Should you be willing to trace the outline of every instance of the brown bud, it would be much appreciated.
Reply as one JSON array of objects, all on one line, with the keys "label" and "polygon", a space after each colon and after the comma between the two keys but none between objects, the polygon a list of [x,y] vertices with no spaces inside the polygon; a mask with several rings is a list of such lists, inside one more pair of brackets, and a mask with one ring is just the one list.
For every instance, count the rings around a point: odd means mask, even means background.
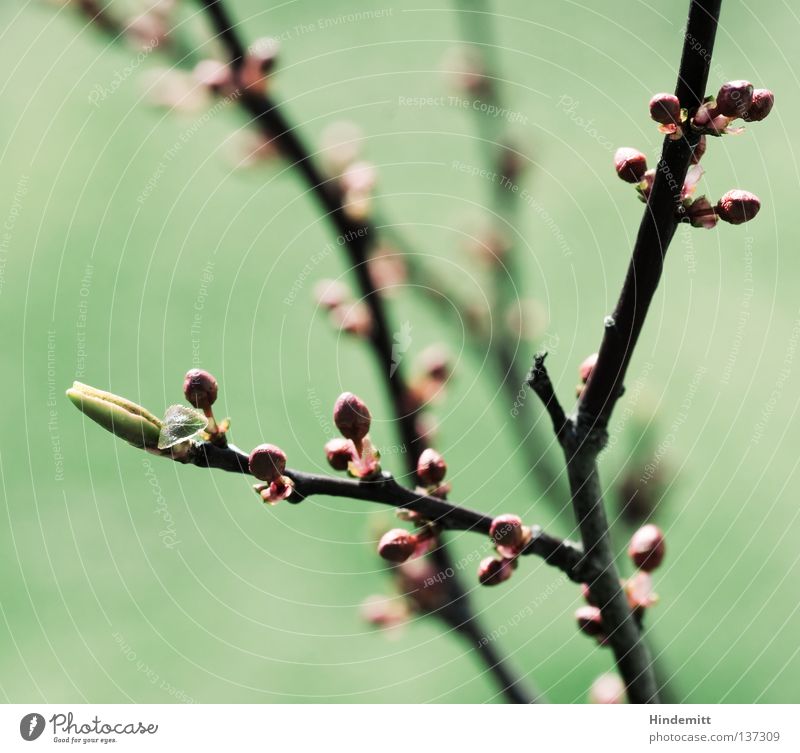
[{"label": "brown bud", "polygon": [[490,528],[490,536],[501,553],[507,556],[512,556],[518,553],[529,537],[520,517],[512,514],[504,514],[493,518]]},{"label": "brown bud", "polygon": [[641,152],[635,149],[627,147],[622,147],[617,149],[614,155],[614,163],[617,174],[619,178],[629,183],[638,183],[642,181],[647,170],[647,163],[645,155]]},{"label": "brown bud", "polygon": [[383,558],[391,562],[400,563],[407,561],[413,555],[418,543],[417,537],[413,534],[403,529],[397,528],[389,531],[382,536],[378,545],[378,554]]},{"label": "brown bud", "polygon": [[734,189],[724,194],[715,207],[716,212],[720,219],[726,222],[737,225],[748,221],[754,218],[760,209],[760,201],[757,196],[744,190]]},{"label": "brown bud", "polygon": [[587,605],[578,608],[575,613],[575,617],[579,630],[587,635],[598,638],[604,636],[605,631],[602,620],[600,609],[596,607]]},{"label": "brown bud", "polygon": [[209,409],[217,399],[218,389],[218,384],[216,380],[209,372],[199,369],[192,369],[186,373],[184,380],[183,387],[184,395],[187,401],[195,407],[204,410]]},{"label": "brown bud", "polygon": [[719,113],[728,117],[741,117],[749,110],[752,100],[754,91],[753,86],[749,81],[741,80],[724,83],[718,93],[716,99],[716,108]]},{"label": "brown bud", "polygon": [[493,557],[488,557],[481,561],[478,570],[478,578],[481,585],[490,586],[497,585],[507,580],[512,576],[514,567],[513,560],[507,559],[500,559]]},{"label": "brown bud", "polygon": [[269,483],[279,480],[285,471],[286,463],[286,455],[281,449],[274,445],[270,444],[261,444],[252,451],[249,457],[249,469],[251,474],[261,480]]},{"label": "brown bud", "polygon": [[774,104],[774,94],[770,90],[761,88],[753,90],[753,95],[751,103],[749,107],[742,117],[746,122],[756,122],[765,119],[772,109]]},{"label": "brown bud", "polygon": [[651,118],[657,122],[666,125],[674,124],[679,126],[681,119],[681,106],[679,100],[675,95],[667,93],[660,93],[653,96],[650,101],[649,106]]},{"label": "brown bud", "polygon": [[340,395],[335,404],[333,413],[334,423],[345,438],[351,439],[355,442],[360,442],[369,432],[371,421],[371,414],[364,402],[353,393],[345,392]]},{"label": "brown bud", "polygon": [[628,553],[636,567],[644,571],[649,572],[657,568],[663,560],[665,552],[665,543],[663,533],[657,525],[649,524],[644,526],[634,533],[629,544]]},{"label": "brown bud", "polygon": [[418,460],[417,467],[417,475],[421,484],[425,486],[430,486],[438,484],[444,479],[447,470],[447,466],[442,456],[435,450],[428,448],[422,452]]},{"label": "brown bud", "polygon": [[351,441],[343,438],[334,438],[326,443],[325,450],[328,463],[334,470],[341,471],[347,470],[349,463],[354,460],[354,447]]}]

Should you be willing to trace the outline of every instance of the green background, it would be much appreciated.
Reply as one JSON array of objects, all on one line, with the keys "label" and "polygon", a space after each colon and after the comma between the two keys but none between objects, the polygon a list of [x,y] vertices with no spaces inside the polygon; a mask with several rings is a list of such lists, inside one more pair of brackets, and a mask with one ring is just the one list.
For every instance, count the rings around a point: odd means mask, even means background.
[{"label": "green background", "polygon": [[[298,506],[264,507],[241,478],[149,459],[83,420],[62,395],[76,376],[160,411],[180,399],[182,374],[192,365],[192,320],[208,263],[214,263],[199,332],[200,361],[220,380],[219,414],[233,417],[233,440],[245,448],[266,440],[283,446],[294,468],[321,469],[332,401],[345,388],[365,397],[376,419],[372,435],[385,448],[396,444],[376,367],[360,343],[336,334],[311,299],[313,280],[347,274],[345,260],[335,253],[313,262],[333,236],[302,182],[280,164],[232,171],[229,156],[242,121],[234,110],[166,114],[143,101],[143,73],[169,62],[156,51],[96,107],[88,96],[136,59],[136,50],[109,41],[62,8],[15,0],[0,4],[0,222],[5,222],[0,295],[2,395],[0,545],[0,699],[16,702],[392,702],[486,702],[499,698],[471,648],[429,619],[417,619],[394,635],[363,624],[357,609],[364,596],[392,590],[374,550],[375,538],[394,521],[387,511],[354,501],[319,498]],[[679,231],[630,372],[644,384],[636,410],[654,444],[667,447],[661,465],[670,487],[658,515],[668,537],[669,556],[654,580],[662,601],[647,618],[650,632],[677,698],[695,702],[800,702],[797,461],[798,428],[798,164],[789,133],[800,114],[795,57],[799,20],[787,4],[727,0],[708,89],[741,77],[776,91],[777,106],[769,120],[709,145],[703,189],[714,199],[733,186],[761,196],[761,216],[745,227]],[[661,140],[645,109],[652,92],[673,89],[686,3],[605,0],[589,4],[497,2],[494,20],[502,94],[521,122],[514,127],[532,163],[522,182],[540,208],[524,207],[516,230],[524,241],[520,290],[543,301],[552,342],[550,365],[561,396],[571,399],[579,362],[598,345],[602,324],[618,293],[642,206],[613,173],[610,148],[633,145],[655,157]],[[230,0],[246,38],[282,34],[281,66],[273,87],[309,144],[335,119],[353,118],[365,131],[364,155],[379,166],[378,207],[451,282],[475,297],[486,272],[463,249],[464,234],[489,203],[490,182],[452,169],[453,161],[482,165],[472,112],[454,106],[402,106],[400,98],[448,96],[440,69],[443,54],[460,36],[457,14],[447,3],[288,2],[268,11],[259,0]],[[436,409],[455,499],[490,513],[513,512],[572,536],[572,521],[533,494],[515,449],[509,409],[486,364],[463,349],[464,338],[405,288],[392,302],[392,321],[412,323],[410,358],[431,343],[445,341],[459,361],[445,400]],[[484,544],[475,535],[452,537],[486,628],[503,632],[500,644],[555,702],[584,701],[591,680],[611,666],[610,654],[578,634],[571,619],[581,595],[541,561],[524,562],[511,581],[497,589],[475,588],[474,563]],[[623,400],[603,463],[604,479],[612,485],[635,445],[637,421],[623,421]],[[192,130],[144,202],[136,197],[186,129]],[[205,40],[203,24],[188,1],[181,9],[187,39]],[[317,20],[382,8],[385,15],[319,29]],[[157,496],[160,489],[179,543],[166,547]],[[290,306],[283,301],[308,263],[313,269]],[[85,330],[85,368],[78,363],[78,336]],[[402,459],[389,450],[384,466],[400,471]],[[627,532],[617,525],[614,539],[623,553]],[[533,346],[522,342],[519,355],[526,362]]]}]

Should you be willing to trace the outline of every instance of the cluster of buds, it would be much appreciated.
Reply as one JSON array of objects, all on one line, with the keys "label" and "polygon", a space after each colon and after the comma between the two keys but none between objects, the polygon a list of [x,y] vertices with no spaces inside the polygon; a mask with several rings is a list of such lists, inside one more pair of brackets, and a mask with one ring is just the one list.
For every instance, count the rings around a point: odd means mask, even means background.
[{"label": "cluster of buds", "polygon": [[719,136],[728,133],[739,133],[743,129],[731,127],[731,123],[739,118],[747,122],[757,122],[767,118],[774,104],[774,94],[768,89],[756,89],[749,81],[737,80],[723,84],[714,98],[708,97],[692,119],[692,127],[708,135]]},{"label": "cluster of buds", "polygon": [[314,286],[314,295],[318,304],[329,312],[330,320],[336,328],[351,335],[363,337],[368,336],[371,330],[371,317],[366,305],[362,302],[352,300],[349,290],[345,284],[338,280],[322,279]]},{"label": "cluster of buds", "polygon": [[284,475],[286,464],[286,455],[280,448],[272,444],[265,443],[258,446],[250,453],[248,464],[250,473],[264,483],[254,485],[254,489],[263,501],[271,505],[288,498],[293,490],[293,482],[288,476]]},{"label": "cluster of buds", "polygon": [[275,71],[279,49],[279,41],[273,38],[261,38],[252,44],[240,64],[235,69],[232,65],[213,59],[205,59],[197,63],[193,72],[195,80],[213,96],[234,97],[244,94],[254,96],[266,94],[270,75]]},{"label": "cluster of buds", "polygon": [[380,474],[380,454],[371,441],[368,434],[371,423],[371,414],[365,403],[353,393],[345,392],[338,397],[334,406],[333,419],[343,437],[330,440],[325,446],[326,457],[331,467],[336,470],[345,470],[354,478],[367,479]]},{"label": "cluster of buds", "polygon": [[497,556],[488,557],[482,560],[478,568],[478,577],[480,584],[489,586],[497,585],[509,579],[512,575],[517,566],[517,558],[531,539],[532,535],[530,528],[524,525],[518,516],[511,514],[504,514],[494,518],[490,527],[490,535],[497,552]]},{"label": "cluster of buds", "polygon": [[[760,209],[760,201],[753,193],[738,189],[729,191],[714,205],[704,196],[692,197],[703,172],[699,164],[707,146],[706,135],[719,136],[728,133],[739,133],[743,129],[730,126],[737,117],[749,122],[760,121],[767,117],[774,104],[774,94],[766,89],[755,89],[749,81],[733,81],[722,85],[716,97],[708,97],[691,119],[675,95],[664,93],[657,94],[650,101],[651,118],[660,124],[660,130],[674,139],[682,138],[687,128],[699,135],[691,157],[692,164],[683,185],[680,198],[679,220],[697,227],[713,228],[719,220],[737,225],[753,219]],[[636,149],[624,147],[617,150],[614,156],[615,169],[620,179],[635,185],[640,199],[647,203],[656,177],[656,169],[648,169],[645,155]]]},{"label": "cluster of buds", "polygon": [[117,395],[77,382],[65,393],[80,411],[104,428],[134,446],[159,455],[167,455],[176,460],[184,461],[194,445],[203,442],[211,442],[224,448],[227,444],[225,433],[229,425],[228,418],[217,424],[211,408],[218,395],[218,385],[213,376],[207,372],[197,369],[187,372],[184,382],[184,395],[194,408],[188,408],[182,405],[170,405],[161,420],[141,406]]},{"label": "cluster of buds", "polygon": [[[633,576],[620,582],[627,597],[630,608],[639,619],[643,618],[644,611],[658,602],[658,596],[654,593],[651,572],[662,563],[665,552],[664,533],[656,526],[651,524],[641,527],[633,536],[629,546],[628,553],[638,570]],[[582,594],[587,603],[576,611],[575,618],[580,631],[596,639],[600,645],[606,645],[607,633],[603,624],[600,606],[594,598],[589,587],[583,583]]]},{"label": "cluster of buds", "polygon": [[361,158],[361,147],[363,135],[359,127],[347,121],[340,121],[332,124],[323,131],[321,139],[321,157],[329,173],[335,179],[342,197],[342,207],[345,214],[355,222],[366,220],[371,210],[373,190],[377,181],[377,171],[375,165]]}]

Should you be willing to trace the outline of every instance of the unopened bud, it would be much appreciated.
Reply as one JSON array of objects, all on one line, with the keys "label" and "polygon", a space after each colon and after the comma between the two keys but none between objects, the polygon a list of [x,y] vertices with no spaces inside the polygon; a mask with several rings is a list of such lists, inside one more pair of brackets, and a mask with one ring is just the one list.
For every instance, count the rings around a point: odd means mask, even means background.
[{"label": "unopened bud", "polygon": [[251,474],[262,481],[269,482],[274,482],[280,479],[284,472],[286,465],[286,455],[281,449],[274,445],[270,444],[261,444],[252,451],[249,457],[249,469]]},{"label": "unopened bud", "polygon": [[504,514],[493,518],[490,528],[490,535],[500,553],[507,557],[514,557],[525,544],[530,536],[518,515]]},{"label": "unopened bud", "polygon": [[189,403],[195,407],[204,410],[208,410],[217,399],[218,389],[218,384],[216,380],[209,372],[199,369],[192,369],[186,373],[183,385],[184,396]]},{"label": "unopened bud", "polygon": [[383,535],[378,544],[378,553],[382,558],[395,563],[401,563],[406,561],[413,555],[418,543],[418,538],[413,534],[403,529],[397,528],[389,531]]},{"label": "unopened bud", "polygon": [[641,570],[649,572],[657,568],[663,560],[665,552],[665,543],[663,533],[657,525],[649,524],[644,526],[634,533],[629,544],[628,553],[634,564]]},{"label": "unopened bud", "polygon": [[579,375],[581,380],[584,384],[587,383],[596,364],[598,357],[598,353],[593,353],[586,358],[581,364],[579,368]]},{"label": "unopened bud", "polygon": [[651,118],[658,123],[665,125],[679,125],[681,118],[681,106],[679,100],[675,95],[667,93],[660,93],[653,96],[650,101],[649,106]]},{"label": "unopened bud", "polygon": [[350,439],[334,438],[326,443],[325,450],[328,463],[334,470],[341,471],[347,470],[349,463],[355,459],[355,452],[353,444]]},{"label": "unopened bud", "polygon": [[760,201],[757,196],[749,192],[742,190],[735,189],[728,192],[720,199],[715,208],[718,215],[723,221],[737,225],[748,221],[754,218],[757,214],[760,208]]},{"label": "unopened bud", "polygon": [[280,48],[280,44],[279,40],[273,37],[265,37],[255,40],[251,46],[251,57],[258,63],[261,73],[266,74],[270,73],[275,67]]},{"label": "unopened bud", "polygon": [[619,704],[624,702],[626,693],[626,689],[624,684],[620,678],[615,674],[608,673],[600,676],[593,682],[589,692],[589,702],[595,704]]},{"label": "unopened bud", "polygon": [[216,60],[209,59],[198,62],[195,67],[193,73],[195,80],[214,94],[220,95],[225,93],[231,89],[233,80],[230,67],[226,64]]},{"label": "unopened bud", "polygon": [[338,397],[334,406],[333,416],[335,424],[343,436],[356,442],[360,442],[369,432],[371,421],[371,415],[365,403],[353,393],[345,392]]},{"label": "unopened bud", "polygon": [[76,381],[71,388],[66,391],[67,396],[81,412],[107,430],[135,446],[152,450],[157,449],[163,422],[143,407],[117,395],[91,387]]},{"label": "unopened bud", "polygon": [[741,80],[724,83],[718,93],[716,99],[716,109],[723,115],[730,117],[741,117],[749,110],[752,100],[754,91],[753,86],[749,81]]},{"label": "unopened bud", "polygon": [[441,454],[434,449],[428,448],[422,452],[418,460],[417,467],[417,475],[421,484],[425,486],[430,486],[439,484],[445,477],[447,470],[447,466],[445,461]]},{"label": "unopened bud", "polygon": [[514,561],[510,559],[500,559],[493,557],[488,557],[481,561],[478,568],[478,578],[481,585],[490,586],[497,585],[507,580],[512,576],[514,568]]},{"label": "unopened bud", "polygon": [[600,609],[594,606],[587,605],[578,608],[575,613],[575,617],[579,630],[585,634],[594,637],[602,637],[605,632]]},{"label": "unopened bud", "polygon": [[329,279],[321,279],[314,287],[313,294],[317,303],[324,308],[329,309],[333,309],[344,304],[348,300],[349,292],[347,286],[341,281]]},{"label": "unopened bud", "polygon": [[635,149],[627,147],[622,147],[617,149],[614,155],[614,164],[618,177],[629,183],[638,183],[642,181],[647,170],[647,163],[645,155],[641,152]]},{"label": "unopened bud", "polygon": [[749,107],[742,117],[746,122],[756,122],[765,119],[772,109],[774,104],[774,93],[767,89],[760,88],[753,91],[752,100]]}]

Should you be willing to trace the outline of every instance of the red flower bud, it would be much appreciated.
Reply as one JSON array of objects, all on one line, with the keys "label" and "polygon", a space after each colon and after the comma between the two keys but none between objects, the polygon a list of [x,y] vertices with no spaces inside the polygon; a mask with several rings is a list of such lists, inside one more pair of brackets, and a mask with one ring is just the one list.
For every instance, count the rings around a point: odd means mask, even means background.
[{"label": "red flower bud", "polygon": [[707,139],[705,134],[703,134],[694,148],[692,153],[691,160],[691,164],[698,164],[706,151],[707,145]]},{"label": "red flower bud", "polygon": [[478,578],[481,585],[490,586],[497,585],[507,580],[512,576],[514,568],[514,561],[510,559],[498,559],[494,557],[488,557],[481,561],[478,568]]},{"label": "red flower bud", "polygon": [[286,455],[281,449],[274,445],[270,444],[261,444],[252,451],[249,457],[249,469],[251,474],[262,481],[269,482],[277,481],[283,475],[286,464]]},{"label": "red flower bud", "polygon": [[581,380],[584,384],[588,381],[593,369],[596,364],[598,356],[598,353],[593,353],[582,362],[579,368],[579,375]]},{"label": "red flower bud", "polygon": [[428,448],[422,452],[418,460],[417,467],[417,475],[419,480],[422,485],[427,486],[437,485],[445,478],[447,467],[443,457],[435,450]]},{"label": "red flower bud", "polygon": [[600,609],[596,607],[587,605],[578,608],[575,613],[575,617],[579,630],[587,635],[600,638],[605,635]]},{"label": "red flower bud", "polygon": [[216,380],[209,372],[199,369],[192,369],[186,373],[183,386],[183,389],[186,400],[195,407],[204,410],[208,410],[216,400],[218,391],[218,385]]},{"label": "red flower bud", "polygon": [[749,107],[742,117],[746,122],[756,122],[765,119],[772,109],[774,104],[774,94],[769,89],[754,89],[751,103]]},{"label": "red flower bud", "polygon": [[520,518],[512,514],[504,514],[493,518],[490,528],[490,536],[501,554],[508,557],[516,555],[526,542],[529,536]]},{"label": "red flower bud", "polygon": [[344,437],[358,443],[368,434],[371,422],[371,415],[365,403],[357,396],[349,392],[345,392],[340,395],[335,404],[333,415],[335,424]]},{"label": "red flower bud", "polygon": [[638,183],[642,181],[647,170],[647,164],[645,155],[636,149],[625,147],[618,148],[614,155],[614,162],[616,171],[619,178],[629,183]]},{"label": "red flower bud", "polygon": [[743,80],[738,80],[724,83],[718,93],[716,99],[716,108],[719,113],[728,117],[741,117],[749,110],[752,100],[754,91],[753,86],[750,82]]},{"label": "red flower bud", "polygon": [[397,528],[389,531],[383,535],[378,544],[378,554],[383,558],[391,562],[400,563],[407,561],[413,555],[418,543],[418,538],[413,534],[403,529]]},{"label": "red flower bud", "polygon": [[665,553],[665,543],[663,533],[657,525],[649,524],[644,526],[634,533],[629,544],[628,553],[634,564],[640,569],[647,572],[654,570],[661,564]]},{"label": "red flower bud", "polygon": [[720,219],[726,222],[737,225],[748,221],[754,218],[757,214],[760,208],[760,201],[757,196],[749,192],[742,190],[734,189],[726,193],[718,202],[715,209]]},{"label": "red flower bud", "polygon": [[681,106],[679,100],[675,95],[667,93],[660,93],[653,96],[649,104],[650,114],[652,119],[657,122],[666,125],[674,124],[679,126],[681,119]]},{"label": "red flower bud", "polygon": [[325,450],[328,463],[334,470],[341,471],[347,470],[349,463],[355,459],[355,452],[354,447],[351,441],[343,438],[335,438],[326,443]]}]

